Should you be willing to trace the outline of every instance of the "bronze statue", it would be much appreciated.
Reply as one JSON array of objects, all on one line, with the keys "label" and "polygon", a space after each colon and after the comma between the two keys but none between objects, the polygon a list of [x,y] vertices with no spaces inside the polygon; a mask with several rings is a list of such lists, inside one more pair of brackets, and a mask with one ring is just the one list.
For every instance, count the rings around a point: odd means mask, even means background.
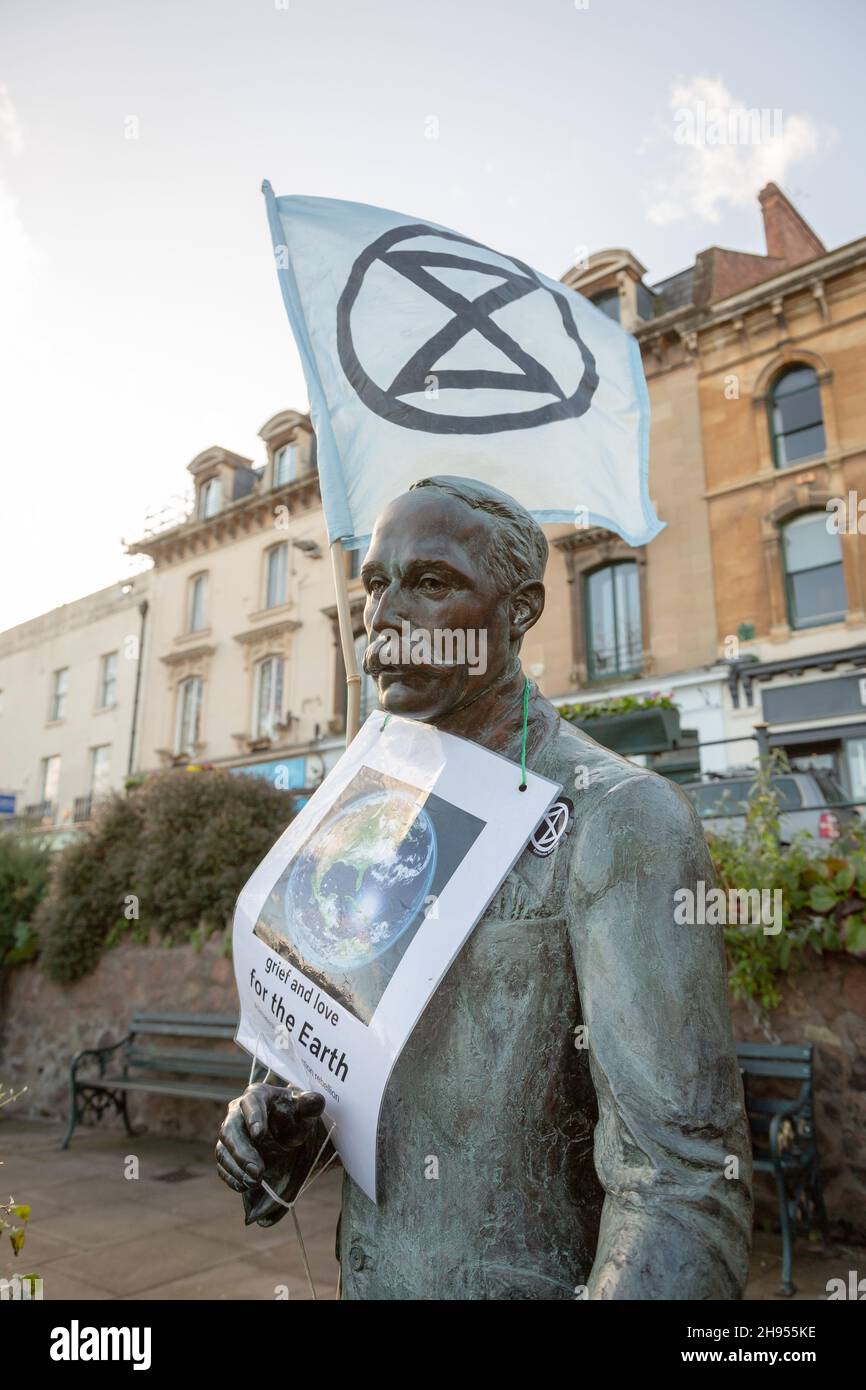
[{"label": "bronze statue", "polygon": [[[723,941],[719,927],[674,925],[674,892],[713,877],[701,828],[691,804],[673,784],[611,753],[561,719],[554,707],[532,686],[528,713],[527,766],[562,784],[572,828],[545,854],[526,847],[425,1010],[397,1063],[384,1096],[378,1137],[379,1205],[374,1205],[346,1175],[337,1237],[343,1299],[739,1299],[747,1276],[751,1226],[750,1143],[729,1018]],[[363,567],[369,645],[364,665],[377,678],[381,706],[476,741],[519,763],[523,723],[520,642],[543,611],[547,540],[529,514],[505,493],[468,479],[428,478],[389,505],[377,523]],[[216,1147],[220,1177],[243,1196],[248,1220],[269,1227],[286,1213],[260,1186],[261,1179],[292,1201],[324,1137],[321,1099],[268,1078],[231,1103]],[[486,629],[488,670],[472,677],[465,667],[382,666],[380,638],[405,620],[414,629]]]}]

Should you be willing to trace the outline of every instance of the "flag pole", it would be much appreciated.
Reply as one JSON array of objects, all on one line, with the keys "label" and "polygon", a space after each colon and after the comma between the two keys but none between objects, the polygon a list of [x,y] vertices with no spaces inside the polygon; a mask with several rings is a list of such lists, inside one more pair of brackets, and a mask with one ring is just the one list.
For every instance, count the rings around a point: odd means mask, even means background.
[{"label": "flag pole", "polygon": [[360,722],[360,693],[361,679],[358,669],[349,599],[345,557],[341,539],[336,538],[330,546],[342,654],[346,675],[347,697],[346,722],[346,747],[351,743],[358,731]]}]

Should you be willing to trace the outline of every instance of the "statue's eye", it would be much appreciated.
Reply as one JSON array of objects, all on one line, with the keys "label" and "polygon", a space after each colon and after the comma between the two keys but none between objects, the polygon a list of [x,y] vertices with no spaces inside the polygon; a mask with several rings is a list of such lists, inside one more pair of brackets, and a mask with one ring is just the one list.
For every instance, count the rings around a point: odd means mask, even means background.
[{"label": "statue's eye", "polygon": [[381,576],[376,575],[371,577],[367,583],[367,590],[370,595],[374,597],[378,597],[386,586],[386,580]]},{"label": "statue's eye", "polygon": [[419,580],[418,587],[424,594],[437,595],[443,593],[447,587],[443,580],[437,576],[433,575],[425,575]]}]

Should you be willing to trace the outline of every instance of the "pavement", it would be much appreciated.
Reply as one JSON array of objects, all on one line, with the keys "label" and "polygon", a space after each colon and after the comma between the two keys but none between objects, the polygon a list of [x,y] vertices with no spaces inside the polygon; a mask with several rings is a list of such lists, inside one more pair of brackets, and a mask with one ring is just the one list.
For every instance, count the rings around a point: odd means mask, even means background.
[{"label": "pavement", "polygon": [[[310,1300],[312,1296],[290,1215],[269,1229],[244,1226],[241,1202],[216,1176],[212,1144],[147,1134],[131,1139],[118,1131],[78,1128],[68,1151],[58,1149],[64,1129],[51,1123],[0,1119],[0,1194],[31,1205],[24,1248],[16,1260],[5,1234],[0,1241],[0,1278],[34,1272],[42,1278],[44,1300]],[[794,1278],[798,1288],[793,1300],[780,1296],[780,1236],[756,1232],[747,1299],[784,1302],[825,1299],[827,1280],[857,1270],[866,1275],[866,1250],[840,1245],[827,1249],[802,1241],[795,1247]],[[333,1240],[340,1200],[341,1173],[335,1165],[312,1183],[298,1204],[297,1214],[318,1299],[334,1299],[337,1274]]]}]

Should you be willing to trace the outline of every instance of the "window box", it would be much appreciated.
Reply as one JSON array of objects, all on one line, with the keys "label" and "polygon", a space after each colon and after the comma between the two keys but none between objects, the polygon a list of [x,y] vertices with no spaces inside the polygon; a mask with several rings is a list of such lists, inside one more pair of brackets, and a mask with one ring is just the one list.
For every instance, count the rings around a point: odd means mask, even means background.
[{"label": "window box", "polygon": [[671,750],[676,746],[680,733],[680,713],[678,709],[655,708],[612,715],[593,717],[570,721],[596,741],[612,751],[627,756],[659,753]]}]

